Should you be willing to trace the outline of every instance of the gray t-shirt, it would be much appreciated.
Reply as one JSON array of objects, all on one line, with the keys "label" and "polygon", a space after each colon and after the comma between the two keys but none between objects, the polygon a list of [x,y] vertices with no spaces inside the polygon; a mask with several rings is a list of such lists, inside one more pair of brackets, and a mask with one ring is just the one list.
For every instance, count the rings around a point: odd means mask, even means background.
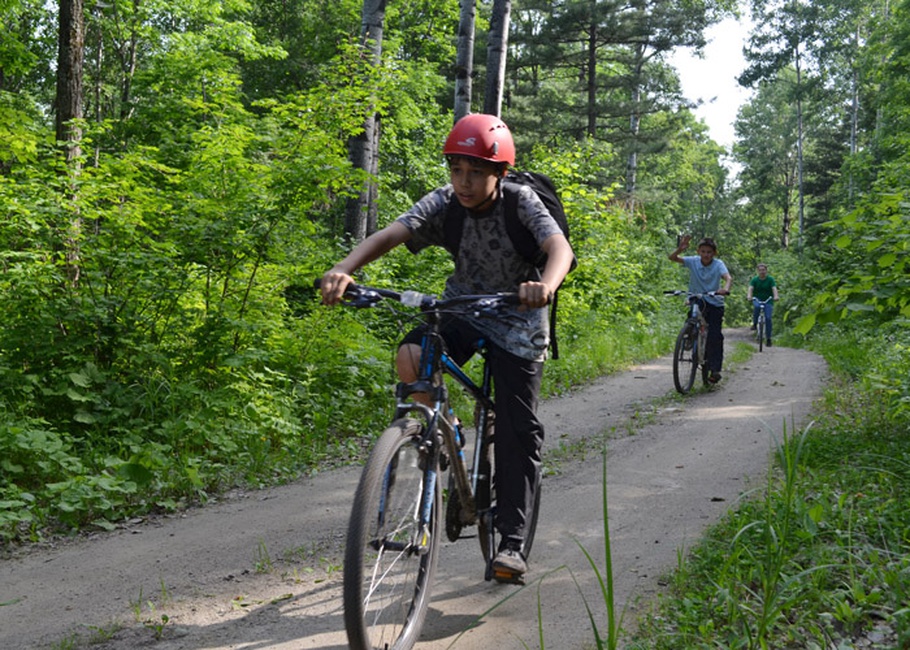
[{"label": "gray t-shirt", "polygon": [[[443,298],[472,294],[489,294],[501,292],[516,292],[522,282],[537,277],[537,269],[516,251],[507,232],[504,211],[504,201],[500,198],[489,211],[481,213],[467,212],[453,274],[447,279]],[[500,318],[465,318],[496,345],[517,356],[528,360],[545,361],[549,339],[547,308],[520,311],[516,307],[510,309]],[[450,184],[426,195],[398,219],[412,233],[406,247],[415,254],[429,245],[445,246],[443,224],[449,201],[457,201]],[[553,235],[562,233],[560,227],[533,190],[525,186],[506,183],[503,191],[518,192],[517,208],[518,218],[540,244]]]}]

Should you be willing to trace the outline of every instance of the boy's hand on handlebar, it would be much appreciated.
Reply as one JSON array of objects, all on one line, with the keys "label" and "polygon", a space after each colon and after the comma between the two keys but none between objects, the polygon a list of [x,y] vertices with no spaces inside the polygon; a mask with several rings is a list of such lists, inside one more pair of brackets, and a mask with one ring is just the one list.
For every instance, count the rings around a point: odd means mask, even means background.
[{"label": "boy's hand on handlebar", "polygon": [[521,284],[519,287],[519,298],[522,305],[532,308],[538,308],[547,305],[552,299],[552,292],[550,288],[546,283],[529,281]]},{"label": "boy's hand on handlebar", "polygon": [[730,291],[726,289],[721,288],[714,292],[717,295],[723,296],[730,295]]},{"label": "boy's hand on handlebar", "polygon": [[344,292],[348,285],[353,283],[353,279],[349,274],[334,268],[324,274],[322,278],[320,289],[322,297],[322,304],[331,306],[340,303],[343,298]]}]

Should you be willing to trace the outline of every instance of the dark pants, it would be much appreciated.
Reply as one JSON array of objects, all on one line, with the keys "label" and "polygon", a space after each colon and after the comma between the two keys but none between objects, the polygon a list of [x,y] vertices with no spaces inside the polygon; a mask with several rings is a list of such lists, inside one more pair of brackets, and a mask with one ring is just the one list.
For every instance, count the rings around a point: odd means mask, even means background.
[{"label": "dark pants", "polygon": [[724,307],[719,307],[706,302],[703,309],[703,314],[708,324],[708,330],[705,354],[705,362],[707,367],[710,372],[720,372],[722,368],[724,353],[724,336],[722,332],[722,326],[724,314]]},{"label": "dark pants", "polygon": [[[488,359],[491,368],[495,403],[494,463],[496,499],[496,526],[503,540],[523,541],[540,478],[541,452],[544,436],[544,429],[536,414],[544,364],[520,358],[487,341]],[[453,320],[443,325],[442,332],[450,357],[462,366],[476,351],[476,343],[483,336],[463,321]],[[402,343],[420,344],[423,331],[419,328],[407,334]]]}]

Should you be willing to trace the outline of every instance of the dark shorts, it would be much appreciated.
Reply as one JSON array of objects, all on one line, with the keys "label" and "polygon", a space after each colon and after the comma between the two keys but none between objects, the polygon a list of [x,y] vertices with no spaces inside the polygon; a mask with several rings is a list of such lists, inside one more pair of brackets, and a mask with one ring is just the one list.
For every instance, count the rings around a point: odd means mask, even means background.
[{"label": "dark shorts", "polygon": [[[444,319],[443,319],[440,332],[445,343],[447,354],[459,365],[463,365],[476,353],[485,337],[465,321],[454,318]],[[427,327],[425,325],[416,328],[407,333],[398,346],[409,344],[420,346]]]}]

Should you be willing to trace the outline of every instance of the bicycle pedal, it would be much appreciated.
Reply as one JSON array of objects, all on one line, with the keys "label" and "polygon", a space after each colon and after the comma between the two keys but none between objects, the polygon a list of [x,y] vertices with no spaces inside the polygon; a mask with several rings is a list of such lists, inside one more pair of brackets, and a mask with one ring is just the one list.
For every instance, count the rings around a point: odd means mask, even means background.
[{"label": "bicycle pedal", "polygon": [[514,573],[497,569],[493,569],[493,579],[497,582],[503,584],[512,584],[525,585],[524,574]]}]

